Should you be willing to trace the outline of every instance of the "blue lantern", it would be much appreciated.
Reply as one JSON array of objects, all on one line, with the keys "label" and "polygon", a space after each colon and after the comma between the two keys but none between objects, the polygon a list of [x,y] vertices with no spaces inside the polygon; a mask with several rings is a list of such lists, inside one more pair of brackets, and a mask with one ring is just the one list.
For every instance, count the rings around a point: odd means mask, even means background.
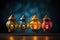
[{"label": "blue lantern", "polygon": [[27,19],[25,15],[23,15],[20,19],[20,24],[21,32],[26,32],[27,30]]}]

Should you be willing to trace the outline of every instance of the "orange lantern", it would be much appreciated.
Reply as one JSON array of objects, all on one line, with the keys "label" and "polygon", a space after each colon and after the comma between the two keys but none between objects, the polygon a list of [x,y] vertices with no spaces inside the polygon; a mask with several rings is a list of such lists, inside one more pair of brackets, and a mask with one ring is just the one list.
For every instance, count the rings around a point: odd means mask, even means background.
[{"label": "orange lantern", "polygon": [[48,18],[47,14],[43,19],[42,27],[44,31],[50,31],[52,28],[52,22],[50,18],[49,16]]},{"label": "orange lantern", "polygon": [[31,22],[30,23],[30,27],[32,30],[36,30],[35,31],[40,29],[41,27],[41,23],[36,15],[34,15]]}]

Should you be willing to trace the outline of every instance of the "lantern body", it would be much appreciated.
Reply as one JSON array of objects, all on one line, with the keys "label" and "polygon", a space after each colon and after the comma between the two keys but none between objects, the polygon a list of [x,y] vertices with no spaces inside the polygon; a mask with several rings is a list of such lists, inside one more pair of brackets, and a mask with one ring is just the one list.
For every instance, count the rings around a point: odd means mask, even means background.
[{"label": "lantern body", "polygon": [[41,24],[37,16],[35,15],[34,15],[31,22],[30,23],[30,27],[31,29],[36,31],[40,29],[41,28]]},{"label": "lantern body", "polygon": [[50,18],[46,16],[43,20],[42,25],[43,30],[46,31],[50,31],[52,28],[52,24],[53,24]]},{"label": "lantern body", "polygon": [[15,22],[11,21],[7,21],[6,25],[8,29],[8,30],[13,31],[15,31],[18,26],[19,28],[19,24]]},{"label": "lantern body", "polygon": [[21,28],[21,32],[26,32],[27,30],[27,24],[26,17],[27,16],[23,15],[20,20],[21,27],[19,28]]},{"label": "lantern body", "polygon": [[27,27],[26,23],[22,22],[21,27],[21,32],[25,32],[27,28]]},{"label": "lantern body", "polygon": [[50,31],[52,28],[52,21],[44,21],[42,24],[42,29],[43,27],[44,31]]},{"label": "lantern body", "polygon": [[34,22],[33,20],[30,24],[30,27],[31,29],[36,31],[40,29],[41,27],[41,23],[38,21]]},{"label": "lantern body", "polygon": [[15,18],[11,15],[6,23],[6,25],[8,29],[9,32],[17,30],[16,29],[17,27],[18,29],[19,25],[15,20]]}]

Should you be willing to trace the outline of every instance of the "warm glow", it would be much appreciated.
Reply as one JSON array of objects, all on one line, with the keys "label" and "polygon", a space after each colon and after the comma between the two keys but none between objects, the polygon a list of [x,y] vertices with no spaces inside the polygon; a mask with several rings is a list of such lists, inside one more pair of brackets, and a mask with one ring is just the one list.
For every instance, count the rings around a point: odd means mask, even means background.
[{"label": "warm glow", "polygon": [[32,17],[32,21],[30,23],[30,28],[33,30],[39,30],[41,27],[41,22],[40,22],[38,17],[35,15]]},{"label": "warm glow", "polygon": [[49,37],[47,36],[46,35],[45,40],[49,40]]},{"label": "warm glow", "polygon": [[25,25],[22,26],[25,27]]},{"label": "warm glow", "polygon": [[38,26],[34,25],[34,29],[37,29],[37,27]]},{"label": "warm glow", "polygon": [[40,29],[41,28],[41,24],[38,20],[38,29]]},{"label": "warm glow", "polygon": [[10,22],[9,20],[6,24],[6,25],[10,23]]},{"label": "warm glow", "polygon": [[38,40],[38,37],[37,36],[33,36],[33,40]]},{"label": "warm glow", "polygon": [[27,27],[29,27],[29,24],[27,24]]},{"label": "warm glow", "polygon": [[31,29],[33,29],[32,25],[33,23],[32,21],[29,26],[30,26]]},{"label": "warm glow", "polygon": [[18,26],[21,27],[21,25]]},{"label": "warm glow", "polygon": [[11,29],[15,28],[13,27],[15,26],[11,25]]},{"label": "warm glow", "polygon": [[27,37],[23,36],[22,40],[26,40],[26,38]]},{"label": "warm glow", "polygon": [[11,36],[10,35],[9,40],[14,40],[14,38],[15,37]]},{"label": "warm glow", "polygon": [[48,29],[48,27],[50,26],[46,25],[46,29]]},{"label": "warm glow", "polygon": [[12,25],[11,25],[12,27],[14,26]]},{"label": "warm glow", "polygon": [[41,26],[41,23],[39,21],[33,22],[33,20],[30,24],[30,28],[33,30],[39,30]]}]

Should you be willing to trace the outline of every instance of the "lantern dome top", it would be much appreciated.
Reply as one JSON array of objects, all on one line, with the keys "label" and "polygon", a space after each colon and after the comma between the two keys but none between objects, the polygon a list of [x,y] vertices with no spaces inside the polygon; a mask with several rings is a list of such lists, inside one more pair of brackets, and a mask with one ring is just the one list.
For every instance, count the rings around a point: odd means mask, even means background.
[{"label": "lantern dome top", "polygon": [[25,20],[26,18],[26,16],[24,15],[19,19],[21,20]]},{"label": "lantern dome top", "polygon": [[46,20],[51,20],[49,16],[48,15],[44,15],[46,16],[42,19],[44,20],[48,19]]},{"label": "lantern dome top", "polygon": [[39,20],[39,19],[35,14],[32,18],[32,20]]},{"label": "lantern dome top", "polygon": [[7,19],[10,20],[15,20],[15,19],[14,15],[12,15]]}]

